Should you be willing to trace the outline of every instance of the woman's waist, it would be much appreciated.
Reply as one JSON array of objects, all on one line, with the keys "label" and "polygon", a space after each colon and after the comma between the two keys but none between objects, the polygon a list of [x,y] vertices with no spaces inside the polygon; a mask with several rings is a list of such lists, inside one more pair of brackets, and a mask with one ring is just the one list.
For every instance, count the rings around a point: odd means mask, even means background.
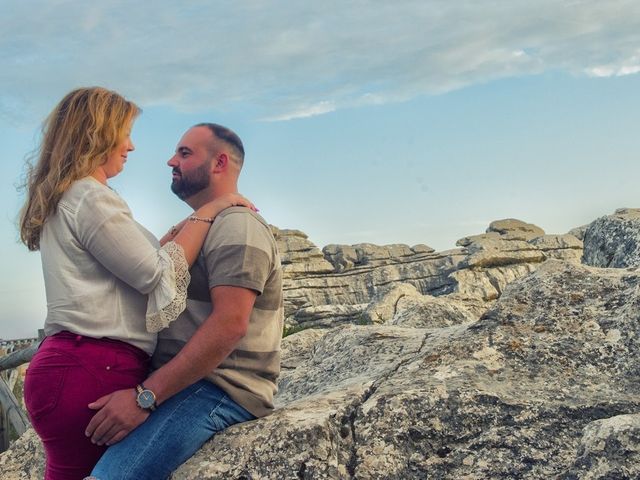
[{"label": "woman's waist", "polygon": [[123,343],[143,352],[147,355],[152,355],[157,342],[157,334],[146,331],[144,317],[135,319],[134,323],[130,322],[126,323],[110,321],[102,321],[98,318],[79,320],[73,316],[55,316],[48,315],[44,327],[45,335],[49,337],[60,335],[60,340],[72,340],[79,336],[89,342],[95,341],[106,342],[116,342]]}]

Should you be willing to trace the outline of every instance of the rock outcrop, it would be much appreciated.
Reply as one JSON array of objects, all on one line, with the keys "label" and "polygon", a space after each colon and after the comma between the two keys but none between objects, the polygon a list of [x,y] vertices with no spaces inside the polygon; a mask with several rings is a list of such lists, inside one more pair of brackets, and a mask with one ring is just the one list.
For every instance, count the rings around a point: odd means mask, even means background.
[{"label": "rock outcrop", "polygon": [[640,267],[640,209],[619,209],[612,215],[601,217],[590,224],[584,233],[584,247],[583,262],[587,265],[610,268]]},{"label": "rock outcrop", "polygon": [[514,219],[494,221],[484,234],[466,237],[458,241],[459,248],[438,253],[426,245],[407,246],[399,244],[380,246],[369,244],[345,245],[328,245],[323,249],[324,261],[320,260],[319,251],[301,232],[293,230],[273,230],[284,253],[285,273],[285,312],[287,325],[294,330],[305,328],[333,326],[346,323],[362,323],[364,311],[375,309],[373,303],[388,290],[401,283],[412,285],[418,293],[436,297],[458,295],[458,300],[469,305],[476,314],[476,318],[497,299],[507,284],[533,271],[547,258],[557,258],[579,263],[582,253],[582,242],[573,235],[546,235],[539,227]]}]

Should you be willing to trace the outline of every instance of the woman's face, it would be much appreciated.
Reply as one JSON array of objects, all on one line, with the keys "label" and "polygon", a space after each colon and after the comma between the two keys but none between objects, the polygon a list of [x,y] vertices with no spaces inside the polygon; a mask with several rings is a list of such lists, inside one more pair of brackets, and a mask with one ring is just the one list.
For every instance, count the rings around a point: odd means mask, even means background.
[{"label": "woman's face", "polygon": [[130,138],[130,133],[131,129],[126,130],[126,136],[121,140],[113,151],[108,155],[106,162],[102,166],[107,178],[113,177],[120,173],[123,169],[129,152],[136,148]]}]

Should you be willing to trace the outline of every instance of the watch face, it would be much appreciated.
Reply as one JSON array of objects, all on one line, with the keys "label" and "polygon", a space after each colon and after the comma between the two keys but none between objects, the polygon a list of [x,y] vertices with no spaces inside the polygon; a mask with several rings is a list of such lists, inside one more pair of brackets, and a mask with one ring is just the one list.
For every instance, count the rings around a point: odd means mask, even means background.
[{"label": "watch face", "polygon": [[153,406],[155,402],[155,395],[149,390],[143,390],[138,396],[138,403],[141,408],[147,409]]}]

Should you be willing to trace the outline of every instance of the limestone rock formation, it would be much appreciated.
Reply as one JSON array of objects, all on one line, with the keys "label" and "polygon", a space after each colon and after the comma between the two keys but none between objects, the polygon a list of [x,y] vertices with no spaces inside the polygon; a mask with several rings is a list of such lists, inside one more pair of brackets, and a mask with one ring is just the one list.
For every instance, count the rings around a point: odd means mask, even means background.
[{"label": "limestone rock formation", "polygon": [[333,272],[333,266],[325,260],[322,253],[313,243],[309,241],[307,235],[298,230],[286,229],[279,229],[271,225],[271,229],[277,244],[280,253],[284,276],[293,277],[301,274],[310,273],[314,273],[319,274]]},{"label": "limestone rock formation", "polygon": [[534,225],[515,219],[504,219],[492,222],[487,229],[485,234],[468,237],[458,240],[457,245],[466,246],[475,242],[481,242],[487,240],[513,240],[528,241],[532,239],[545,234],[544,230]]},{"label": "limestone rock formation", "polygon": [[583,262],[587,265],[610,268],[640,267],[640,209],[619,209],[612,215],[600,217],[589,225],[584,236],[584,245]]},{"label": "limestone rock formation", "polygon": [[540,227],[515,219],[496,220],[490,224],[486,232],[497,232],[507,240],[522,240],[527,241],[542,235],[545,233]]},{"label": "limestone rock formation", "polygon": [[[317,250],[300,231],[288,230],[278,231],[279,243],[284,248],[299,244],[292,253],[285,252],[282,258],[289,258],[308,265],[285,270],[285,311],[287,326],[295,329],[363,322],[363,314],[377,298],[389,289],[400,283],[412,285],[420,294],[438,297],[455,293],[475,304],[473,311],[480,314],[497,298],[508,283],[531,272],[548,258],[557,258],[578,262],[582,255],[582,242],[572,235],[547,235],[537,226],[513,219],[493,221],[484,234],[462,238],[457,244],[463,247],[438,253],[426,245],[409,246],[400,244],[381,246],[369,244],[345,245],[328,245],[323,250],[324,258],[334,267],[328,272],[326,264],[319,262]],[[485,302],[485,309],[477,309],[479,301]],[[308,260],[304,256],[304,252],[311,252]]]},{"label": "limestone rock formation", "polygon": [[544,252],[546,258],[553,258],[575,262],[580,262],[583,248],[583,242],[575,235],[570,233],[562,235],[543,235],[529,240],[530,244],[535,246]]},{"label": "limestone rock formation", "polygon": [[385,324],[412,327],[443,327],[472,321],[478,318],[488,308],[484,302],[478,302],[477,297],[469,299],[457,294],[448,295],[444,297],[436,297],[420,294],[414,286],[410,284],[400,283],[373,299],[362,314],[360,324]]}]

